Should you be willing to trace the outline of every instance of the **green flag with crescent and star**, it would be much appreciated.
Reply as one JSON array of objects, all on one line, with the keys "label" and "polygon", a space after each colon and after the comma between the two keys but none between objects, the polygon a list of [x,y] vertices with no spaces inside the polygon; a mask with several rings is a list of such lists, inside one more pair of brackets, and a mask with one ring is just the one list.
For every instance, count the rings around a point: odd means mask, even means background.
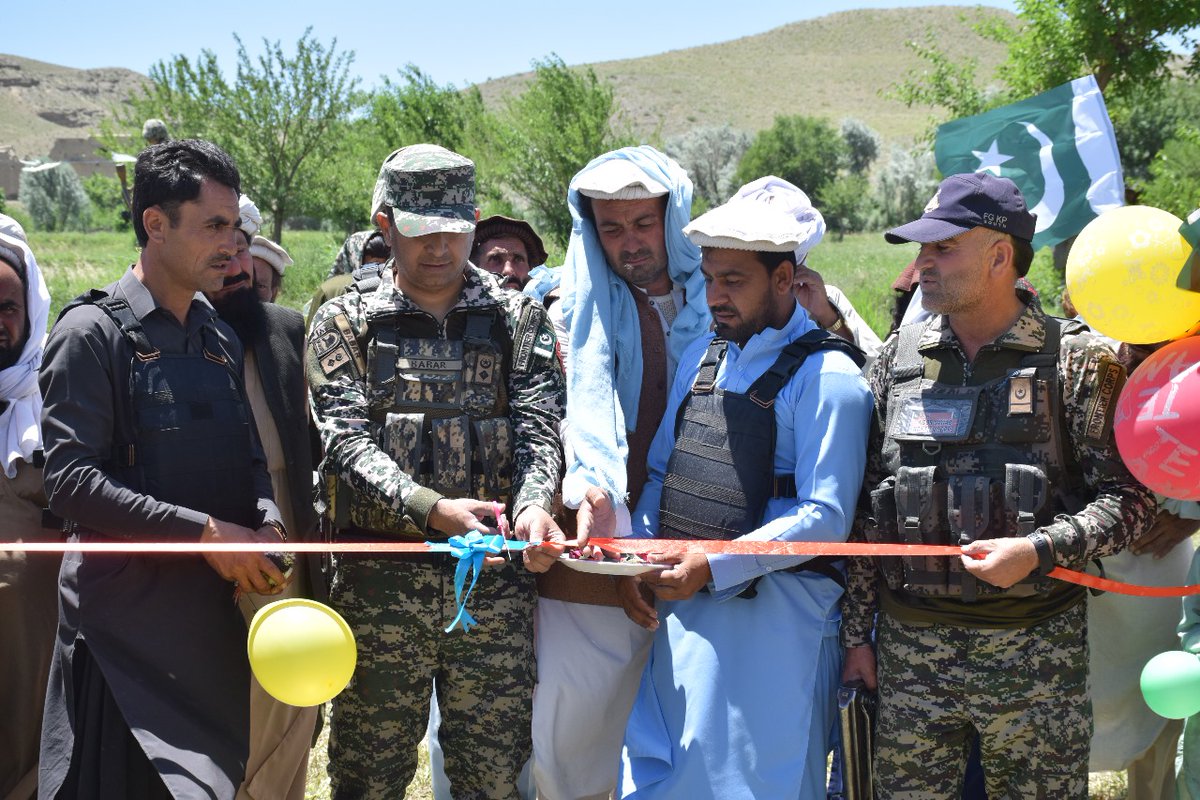
[{"label": "green flag with crescent and star", "polygon": [[1182,289],[1196,292],[1200,292],[1200,207],[1191,213],[1180,227],[1179,231],[1181,235],[1192,247],[1192,252],[1178,278],[1177,286]]},{"label": "green flag with crescent and star", "polygon": [[984,171],[1012,180],[1020,188],[1031,211],[1037,215],[1034,249],[1054,245],[1078,233],[1087,223],[1101,213],[1124,204],[1124,186],[1115,136],[1101,93],[1093,76],[1087,76],[1018,102],[939,126],[934,149],[937,164],[943,175]]}]

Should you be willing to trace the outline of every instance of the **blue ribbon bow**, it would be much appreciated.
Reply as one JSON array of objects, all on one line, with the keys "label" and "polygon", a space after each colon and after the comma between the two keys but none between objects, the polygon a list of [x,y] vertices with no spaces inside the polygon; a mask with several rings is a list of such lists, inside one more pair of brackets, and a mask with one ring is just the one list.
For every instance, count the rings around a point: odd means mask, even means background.
[{"label": "blue ribbon bow", "polygon": [[[465,632],[478,623],[466,609],[467,602],[483,567],[484,558],[488,555],[496,555],[506,551],[520,551],[528,544],[524,541],[506,540],[500,535],[483,535],[475,530],[463,536],[453,536],[446,542],[425,542],[432,552],[448,552],[458,559],[455,574],[455,595],[457,607],[457,615],[444,632],[449,633],[460,624]],[[471,582],[464,594],[464,586],[469,573],[471,577]]]}]

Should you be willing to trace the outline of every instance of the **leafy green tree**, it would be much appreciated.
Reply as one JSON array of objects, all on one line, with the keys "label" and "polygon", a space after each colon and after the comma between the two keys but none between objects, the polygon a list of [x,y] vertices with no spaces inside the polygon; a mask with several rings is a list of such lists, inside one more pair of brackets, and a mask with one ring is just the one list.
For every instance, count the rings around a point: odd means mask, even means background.
[{"label": "leafy green tree", "polygon": [[993,16],[983,19],[972,26],[978,34],[1009,47],[1008,60],[999,72],[1004,87],[981,87],[976,77],[977,59],[954,60],[938,47],[936,31],[928,30],[924,44],[910,42],[908,46],[924,60],[926,67],[910,72],[905,79],[892,87],[889,94],[911,105],[926,105],[945,108],[950,119],[967,116],[1053,88],[1083,75],[1093,74],[1109,101],[1168,77],[1173,56],[1170,44],[1176,36],[1186,45],[1196,45],[1194,34],[1200,22],[1200,0],[1016,0],[1018,19],[1015,26]]},{"label": "leafy green tree", "polygon": [[314,196],[316,165],[335,154],[339,145],[333,135],[339,121],[347,119],[360,100],[349,72],[354,57],[351,51],[338,51],[336,38],[327,46],[314,38],[310,27],[298,40],[293,53],[285,53],[280,43],[263,40],[263,52],[252,59],[241,39],[234,35],[238,48],[236,77],[232,84],[226,80],[213,53],[204,49],[194,63],[181,54],[151,67],[151,83],[117,112],[118,126],[110,132],[109,147],[120,147],[116,134],[140,131],[144,118],[162,117],[176,136],[206,138],[223,147],[237,161],[244,191],[271,217],[273,238],[281,241],[284,222],[292,213],[322,206]]},{"label": "leafy green tree", "polygon": [[130,226],[125,207],[120,185],[117,179],[101,173],[95,173],[82,180],[82,186],[90,202],[91,212],[89,228],[105,230],[129,230]]},{"label": "leafy green tree", "polygon": [[870,189],[868,180],[864,175],[852,173],[840,175],[824,187],[819,208],[826,222],[828,229],[835,233],[839,241],[843,238],[845,233],[863,230],[866,218],[866,212],[870,199]]},{"label": "leafy green tree", "polygon": [[868,224],[872,228],[877,229],[895,226],[918,218],[938,185],[937,171],[933,153],[927,146],[919,146],[909,149],[893,145],[887,162],[876,173],[874,190],[873,215]]},{"label": "leafy green tree", "polygon": [[1184,218],[1200,205],[1200,126],[1184,124],[1179,126],[1174,137],[1166,142],[1149,167],[1151,178],[1145,185],[1141,198],[1142,203],[1169,211]]},{"label": "leafy green tree", "polygon": [[805,191],[821,209],[824,188],[836,178],[840,165],[846,156],[846,145],[839,133],[826,120],[798,115],[794,116],[777,116],[772,127],[759,132],[743,156],[735,174],[736,183],[743,184],[763,176],[772,174],[789,181]]},{"label": "leafy green tree", "polygon": [[1123,94],[1146,82],[1167,77],[1173,54],[1169,41],[1171,37],[1181,37],[1185,43],[1196,44],[1192,35],[1200,22],[1200,0],[1017,0],[1019,23],[1018,27],[999,26],[995,28],[995,38],[1009,46],[1009,57],[1005,69],[1005,79],[1015,96],[1035,94],[1088,73],[1094,74],[1101,89]]},{"label": "leafy green tree", "polygon": [[533,62],[534,76],[527,88],[521,93],[508,99],[497,123],[496,141],[503,184],[519,204],[529,209],[542,237],[564,247],[572,225],[565,198],[570,179],[593,158],[609,150],[634,143],[617,122],[620,116],[611,85],[600,80],[590,67],[577,69],[568,68],[559,56],[553,54],[542,60]]},{"label": "leafy green tree", "polygon": [[79,177],[72,167],[62,161],[22,169],[19,185],[19,197],[37,228],[44,231],[86,230],[90,219],[91,211],[89,201]]},{"label": "leafy green tree", "polygon": [[369,114],[380,135],[395,148],[416,143],[433,143],[463,154],[472,142],[478,118],[484,111],[481,93],[474,87],[460,91],[452,85],[439,86],[415,65],[409,64],[399,71],[399,82],[385,77],[383,87],[371,96]]},{"label": "leafy green tree", "polygon": [[878,134],[863,121],[851,118],[847,118],[841,122],[841,136],[846,145],[847,156],[846,165],[850,172],[855,175],[865,175],[878,156],[881,144],[881,140]]},{"label": "leafy green tree", "polygon": [[665,151],[685,169],[693,183],[694,189],[692,215],[697,215],[705,210],[719,205],[725,201],[736,187],[733,180],[739,161],[751,143],[751,135],[726,123],[721,126],[707,126],[694,129],[685,134],[674,137],[665,144]]},{"label": "leafy green tree", "polygon": [[1109,103],[1108,107],[1114,127],[1126,181],[1136,187],[1150,179],[1150,166],[1155,156],[1180,124],[1200,119],[1200,80],[1176,78],[1168,81],[1149,82]]}]

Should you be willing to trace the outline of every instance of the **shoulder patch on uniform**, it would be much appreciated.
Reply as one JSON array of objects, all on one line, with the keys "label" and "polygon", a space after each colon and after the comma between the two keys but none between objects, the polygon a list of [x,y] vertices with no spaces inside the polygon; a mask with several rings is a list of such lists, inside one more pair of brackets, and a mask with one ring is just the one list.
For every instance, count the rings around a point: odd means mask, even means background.
[{"label": "shoulder patch on uniform", "polygon": [[341,313],[322,321],[310,337],[310,346],[325,376],[330,376],[339,370],[349,367],[355,380],[365,374],[365,363],[355,336],[346,316]]},{"label": "shoulder patch on uniform", "polygon": [[533,357],[537,352],[542,327],[541,322],[545,317],[544,313],[538,314],[539,308],[531,303],[522,308],[513,336],[513,350],[512,363],[514,372],[525,373],[529,371]]},{"label": "shoulder patch on uniform", "polygon": [[1084,439],[1088,444],[1099,445],[1104,443],[1111,428],[1116,399],[1123,384],[1124,370],[1120,363],[1107,359],[1103,359],[1098,362],[1095,389],[1088,401],[1085,417]]}]

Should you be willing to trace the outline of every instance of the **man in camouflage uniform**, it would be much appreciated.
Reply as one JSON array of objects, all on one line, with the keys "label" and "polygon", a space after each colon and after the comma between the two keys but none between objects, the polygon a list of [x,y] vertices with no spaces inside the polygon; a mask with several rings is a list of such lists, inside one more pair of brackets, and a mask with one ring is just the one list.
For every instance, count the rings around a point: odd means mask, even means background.
[{"label": "man in camouflage uniform", "polygon": [[[506,292],[467,259],[475,223],[473,163],[434,145],[413,145],[392,154],[379,173],[384,209],[375,217],[393,252],[373,290],[360,282],[319,309],[306,347],[314,413],[326,451],[325,472],[337,479],[330,506],[340,537],[365,540],[414,539],[496,530],[493,499],[506,504],[516,537],[537,541],[560,534],[548,514],[562,465],[556,429],[566,394],[551,327],[540,304],[519,293]],[[351,684],[334,702],[329,770],[336,798],[399,796],[417,769],[416,747],[426,729],[431,685],[436,685],[446,770],[455,797],[509,798],[530,750],[531,695],[535,678],[532,622],[536,599],[532,576],[512,561],[484,572],[471,595],[471,612],[479,623],[471,633],[442,631],[455,615],[454,564],[447,554],[423,554],[389,557],[341,557],[336,562],[330,599],[352,626],[358,643],[358,664]]]},{"label": "man in camouflage uniform", "polygon": [[[920,242],[916,264],[929,320],[904,327],[886,343],[868,378],[876,401],[859,526],[869,541],[963,545],[962,557],[851,559],[841,635],[847,649],[843,680],[861,679],[872,689],[878,679],[880,702],[874,766],[877,798],[954,798],[959,795],[968,745],[978,731],[989,797],[1086,798],[1091,709],[1088,691],[1085,589],[1042,578],[1056,566],[1080,570],[1093,558],[1116,553],[1150,526],[1154,499],[1129,474],[1114,451],[1111,415],[1126,374],[1109,349],[1083,327],[1047,316],[1032,295],[1012,287],[1029,268],[1036,221],[1013,182],[984,173],[951,176],[944,180],[920,219],[886,233],[889,243]],[[876,613],[878,660],[870,645]]]}]

